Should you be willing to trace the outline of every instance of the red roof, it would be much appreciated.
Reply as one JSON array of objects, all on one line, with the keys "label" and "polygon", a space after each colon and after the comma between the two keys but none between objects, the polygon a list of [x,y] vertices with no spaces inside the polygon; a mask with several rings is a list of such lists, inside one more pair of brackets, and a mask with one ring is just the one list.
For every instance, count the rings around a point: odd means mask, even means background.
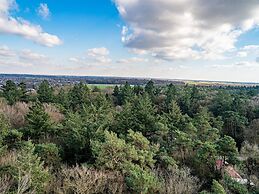
[{"label": "red roof", "polygon": [[217,170],[219,170],[223,169],[224,166],[224,170],[231,178],[235,178],[242,179],[242,178],[239,174],[234,168],[234,167],[226,163],[225,162],[225,166],[223,160],[219,159],[220,160],[216,160],[216,166]]}]

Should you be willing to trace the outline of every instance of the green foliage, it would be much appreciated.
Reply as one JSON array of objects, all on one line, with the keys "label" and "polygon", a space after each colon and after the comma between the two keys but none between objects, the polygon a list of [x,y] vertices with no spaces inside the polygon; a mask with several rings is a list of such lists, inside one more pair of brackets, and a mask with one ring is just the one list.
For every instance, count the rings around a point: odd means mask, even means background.
[{"label": "green foliage", "polygon": [[56,144],[50,143],[46,143],[44,144],[37,144],[35,147],[35,153],[43,160],[45,165],[50,167],[54,167],[57,168],[60,164],[61,159],[59,154],[59,150]]},{"label": "green foliage", "polygon": [[74,85],[74,87],[69,91],[68,96],[70,108],[72,108],[72,110],[80,110],[85,103],[89,103],[89,89],[86,85],[81,82],[78,84]]},{"label": "green foliage", "polygon": [[231,106],[232,106],[233,99],[230,94],[229,94],[225,91],[219,91],[215,97],[214,97],[210,107],[211,110],[215,116],[223,115],[224,112],[229,111],[231,110]]},{"label": "green foliage", "polygon": [[0,114],[0,145],[5,146],[9,149],[11,149],[18,148],[21,142],[21,139],[23,134],[15,129],[11,129],[8,123],[4,117],[4,116]]},{"label": "green foliage", "polygon": [[67,115],[61,131],[62,131],[62,136],[61,134],[60,139],[63,151],[63,158],[70,163],[71,162],[81,162],[86,161],[89,156],[90,144],[90,136],[89,129],[84,126],[83,120],[81,116],[77,113],[71,113],[71,112],[67,114]]},{"label": "green foliage", "polygon": [[[119,182],[121,187],[118,191],[132,193],[196,193],[201,184],[204,190],[211,189],[211,193],[226,193],[222,187],[233,193],[247,193],[252,187],[241,185],[229,178],[222,179],[220,171],[216,169],[216,160],[221,159],[231,164],[242,164],[242,177],[246,177],[250,183],[254,176],[258,176],[258,158],[256,146],[243,146],[241,154],[237,151],[245,140],[251,143],[256,143],[259,114],[259,107],[255,97],[249,96],[249,90],[254,90],[258,92],[258,88],[242,88],[224,87],[220,88],[172,85],[164,86],[156,86],[153,81],[149,81],[145,86],[137,85],[133,87],[128,83],[115,87],[113,93],[109,89],[97,88],[88,89],[87,85],[80,83],[70,87],[55,88],[55,95],[53,87],[45,80],[39,86],[37,96],[26,92],[26,86],[23,82],[18,85],[8,80],[3,88],[3,95],[9,105],[4,100],[0,102],[0,132],[0,160],[1,172],[7,172],[11,182],[10,192],[16,193],[17,185],[21,191],[21,185],[26,185],[24,192],[29,193],[53,193],[62,192],[64,181],[60,180],[66,176],[63,165],[76,166],[87,166],[92,168],[71,168],[65,185],[69,185],[70,178],[76,177],[73,181],[73,191],[84,193],[85,183],[92,185],[99,181],[103,183],[100,192],[114,192],[107,186],[113,178],[109,179],[109,175],[114,175]],[[50,122],[57,116],[56,112],[46,107],[50,107],[48,103],[56,103],[65,117],[60,123]],[[9,122],[14,120],[21,121],[24,127],[19,129],[11,128]],[[51,172],[54,176],[49,187],[57,187],[56,191],[52,188],[44,189]],[[23,142],[29,139],[35,144],[35,148],[31,142]],[[88,181],[87,177],[96,177]],[[240,154],[243,161],[238,161]],[[20,101],[26,103],[15,103]],[[29,112],[26,107],[30,107]],[[50,168],[50,172],[45,171]],[[70,189],[66,190],[70,194]]]},{"label": "green foliage", "polygon": [[224,126],[224,133],[234,138],[237,143],[238,147],[240,148],[242,143],[244,140],[244,131],[247,124],[247,119],[243,116],[239,115],[239,113],[232,111],[226,111],[228,112],[224,112],[223,116]]},{"label": "green foliage", "polygon": [[4,85],[2,89],[3,91],[3,95],[7,101],[9,105],[13,105],[14,104],[18,101],[20,96],[19,95],[18,88],[14,82],[10,80],[8,80],[5,85]]},{"label": "green foliage", "polygon": [[60,104],[65,108],[67,109],[69,106],[69,101],[68,94],[62,87],[56,97],[56,102]]},{"label": "green foliage", "polygon": [[212,189],[213,194],[226,194],[224,187],[217,181],[215,180],[213,180],[212,186],[211,191]]},{"label": "green foliage", "polygon": [[156,193],[159,189],[161,186],[161,184],[155,174],[153,173],[149,170],[145,170],[139,166],[138,165],[130,164],[126,167],[127,174],[126,172],[126,183],[130,190],[131,191],[134,193],[141,193],[145,194],[152,193]]},{"label": "green foliage", "polygon": [[127,142],[123,139],[118,138],[116,134],[112,132],[104,131],[104,141],[92,141],[91,144],[93,152],[96,157],[96,165],[112,170],[120,170],[125,174],[126,178],[126,182],[128,186],[132,191],[137,192],[146,193],[151,192],[158,183],[158,182],[155,176],[151,171],[151,169],[154,165],[155,161],[153,158],[157,149],[149,143],[149,142],[141,133],[137,132],[129,131],[127,138]]},{"label": "green foliage", "polygon": [[17,169],[17,173],[15,177],[15,179],[17,182],[18,186],[17,191],[18,193],[22,193],[26,191],[30,193],[44,193],[44,188],[48,182],[50,177],[49,173],[43,166],[43,161],[42,163],[40,159],[35,153],[34,155],[35,149],[35,148],[33,144],[29,141],[24,146],[19,154],[18,153],[17,163],[15,166]]},{"label": "green foliage", "polygon": [[39,101],[43,103],[45,102],[46,103],[50,103],[54,101],[54,90],[51,86],[47,80],[44,80],[39,86],[38,90],[37,91]]},{"label": "green foliage", "polygon": [[201,143],[197,151],[195,158],[195,167],[196,173],[203,179],[208,181],[215,177],[215,167],[217,156],[217,152],[216,147],[213,143],[209,142],[204,142],[206,143]]},{"label": "green foliage", "polygon": [[145,91],[149,96],[152,101],[154,101],[155,97],[155,88],[154,83],[151,79],[145,86]]},{"label": "green foliage", "polygon": [[232,193],[239,194],[248,194],[249,192],[247,188],[245,187],[246,186],[239,183],[227,176],[225,176],[224,179],[224,184],[226,185],[227,189],[231,191]]},{"label": "green foliage", "polygon": [[46,139],[50,136],[49,135],[53,134],[53,128],[50,119],[49,115],[45,112],[43,105],[39,102],[35,102],[31,108],[30,106],[30,110],[26,117],[27,123],[28,123],[26,128],[24,132],[27,137],[36,141],[39,141],[41,138]]},{"label": "green foliage", "polygon": [[19,87],[19,93],[20,99],[19,100],[23,102],[28,102],[29,98],[28,94],[27,96],[27,91],[26,84],[23,82],[22,82],[18,85]]},{"label": "green foliage", "polygon": [[217,148],[219,155],[223,156],[225,163],[225,160],[232,164],[235,164],[237,160],[238,152],[236,145],[236,143],[234,139],[228,136],[224,136],[223,138],[219,139],[219,141],[217,143]]},{"label": "green foliage", "polygon": [[104,134],[104,138],[105,138],[104,142],[98,141],[92,141],[91,144],[92,150],[96,157],[96,163],[98,166],[113,170],[123,170],[123,166],[128,162],[134,160],[134,161],[138,159],[137,151],[132,145],[128,145],[124,139],[122,139],[118,138],[116,134],[112,132],[105,131]]}]

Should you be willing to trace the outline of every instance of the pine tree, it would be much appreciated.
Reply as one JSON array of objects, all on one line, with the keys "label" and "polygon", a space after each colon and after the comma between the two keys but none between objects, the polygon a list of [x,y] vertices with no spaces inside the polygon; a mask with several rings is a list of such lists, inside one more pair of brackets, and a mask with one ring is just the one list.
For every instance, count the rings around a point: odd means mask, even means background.
[{"label": "pine tree", "polygon": [[18,101],[20,96],[19,95],[18,89],[16,85],[13,81],[9,80],[8,80],[5,85],[4,85],[2,89],[3,89],[3,95],[7,101],[9,105],[13,105],[14,104]]},{"label": "pine tree", "polygon": [[83,104],[89,104],[89,89],[86,85],[81,82],[78,84],[77,84],[70,90],[68,95],[69,99],[70,108],[72,108],[74,110],[81,110],[83,106]]},{"label": "pine tree", "polygon": [[31,107],[30,106],[30,110],[26,117],[27,123],[28,121],[27,130],[27,137],[37,141],[43,138],[44,139],[46,139],[53,131],[52,125],[51,122],[49,115],[45,112],[43,105],[38,101]]},{"label": "pine tree", "polygon": [[213,180],[212,189],[211,187],[213,194],[226,194],[224,187],[217,181],[215,180]]},{"label": "pine tree", "polygon": [[50,175],[48,171],[43,167],[44,164],[36,154],[34,154],[35,150],[35,148],[33,144],[29,141],[30,142],[27,142],[18,155],[17,162],[15,168],[17,168],[17,176],[16,174],[15,179],[17,182],[17,193],[37,193],[39,194],[44,193],[44,187],[47,186],[48,181],[50,177]]},{"label": "pine tree", "polygon": [[47,80],[44,80],[39,86],[39,87],[37,91],[39,101],[43,103],[43,102],[48,103],[49,103],[53,102],[54,98],[54,92],[53,88],[52,88]]},{"label": "pine tree", "polygon": [[25,93],[27,93],[26,88],[26,84],[23,82],[22,81],[19,85],[19,93],[20,99],[19,100],[23,102],[28,102],[28,95]]}]

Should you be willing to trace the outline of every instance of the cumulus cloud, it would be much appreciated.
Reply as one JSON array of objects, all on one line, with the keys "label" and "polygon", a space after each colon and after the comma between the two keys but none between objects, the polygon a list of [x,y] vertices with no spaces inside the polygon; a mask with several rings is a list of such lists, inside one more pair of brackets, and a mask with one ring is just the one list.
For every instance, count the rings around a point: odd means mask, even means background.
[{"label": "cumulus cloud", "polygon": [[122,41],[124,45],[132,49],[144,50],[150,53],[155,57],[167,60],[184,59],[216,59],[223,58],[225,53],[229,52],[235,49],[235,45],[240,35],[256,27],[259,23],[259,0],[232,0],[215,0],[211,1],[203,0],[120,0],[114,0],[120,14],[126,24],[122,30]]},{"label": "cumulus cloud", "polygon": [[109,56],[110,53],[108,49],[104,47],[99,47],[101,48],[92,48],[87,50],[85,55],[81,57],[73,57],[69,58],[69,61],[75,63],[83,65],[88,64],[86,65],[93,64],[107,64],[112,62],[111,58]]},{"label": "cumulus cloud", "polygon": [[110,53],[108,49],[104,47],[99,47],[101,48],[96,48],[88,49],[87,52],[87,59],[93,60],[100,63],[109,63],[111,62],[111,58],[110,60],[109,55]]},{"label": "cumulus cloud", "polygon": [[35,52],[28,49],[21,50],[13,50],[6,46],[0,46],[0,67],[9,69],[16,68],[20,70],[26,70],[22,68],[32,68],[46,67],[55,66],[55,65],[51,59],[47,56],[46,55]]},{"label": "cumulus cloud", "polygon": [[87,55],[92,57],[101,56],[105,56],[109,55],[109,50],[107,48],[103,47],[99,48],[95,48],[89,49],[87,51]]},{"label": "cumulus cloud", "polygon": [[16,7],[14,6],[16,5],[15,0],[1,0],[0,3],[0,33],[2,33],[16,35],[20,36],[33,41],[33,42],[46,46],[51,47],[56,46],[62,44],[62,42],[58,36],[54,35],[44,32],[42,28],[40,26],[32,24],[28,21],[21,18],[15,18],[10,15],[10,10],[11,10]]},{"label": "cumulus cloud", "polygon": [[44,19],[48,19],[50,17],[51,13],[49,9],[47,4],[45,3],[41,3],[38,8],[37,11],[38,15],[42,17]]}]

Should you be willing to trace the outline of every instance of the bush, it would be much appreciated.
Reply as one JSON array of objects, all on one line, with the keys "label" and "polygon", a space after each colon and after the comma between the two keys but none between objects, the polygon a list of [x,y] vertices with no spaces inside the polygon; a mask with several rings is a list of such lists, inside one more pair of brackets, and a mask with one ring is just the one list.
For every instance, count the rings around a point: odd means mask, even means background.
[{"label": "bush", "polygon": [[158,179],[154,173],[149,170],[145,170],[139,166],[137,165],[132,165],[132,164],[125,168],[127,168],[126,178],[125,178],[127,186],[130,188],[128,189],[134,193],[139,193],[143,194],[152,193],[156,193],[161,187],[160,183]]},{"label": "bush", "polygon": [[59,155],[59,150],[56,144],[51,143],[47,143],[45,144],[37,144],[35,148],[35,153],[43,160],[45,165],[49,167],[56,167],[60,164],[61,160],[61,159]]},{"label": "bush", "polygon": [[156,169],[156,173],[162,183],[162,185],[160,191],[161,194],[165,194],[169,193],[178,194],[189,193],[187,194],[198,193],[200,186],[199,179],[191,175],[191,172],[189,168],[183,167],[185,168],[180,168],[176,166],[175,166],[169,170],[161,168]]},{"label": "bush", "polygon": [[[114,171],[113,172],[109,171],[97,170],[93,169],[89,169],[83,166],[77,166],[73,168],[69,168],[63,167],[62,170],[60,179],[59,183],[60,182],[62,186],[59,192],[64,193],[90,194],[101,193],[120,194],[125,193],[125,189],[126,189],[124,181],[124,178],[121,173]],[[57,187],[56,184],[55,187]]]},{"label": "bush", "polygon": [[212,188],[212,192],[215,194],[226,194],[226,193],[223,187],[218,181],[214,180],[213,179]]},{"label": "bush", "polygon": [[233,193],[238,194],[247,194],[249,193],[246,187],[243,185],[239,183],[227,176],[224,177],[225,184],[228,190]]}]

